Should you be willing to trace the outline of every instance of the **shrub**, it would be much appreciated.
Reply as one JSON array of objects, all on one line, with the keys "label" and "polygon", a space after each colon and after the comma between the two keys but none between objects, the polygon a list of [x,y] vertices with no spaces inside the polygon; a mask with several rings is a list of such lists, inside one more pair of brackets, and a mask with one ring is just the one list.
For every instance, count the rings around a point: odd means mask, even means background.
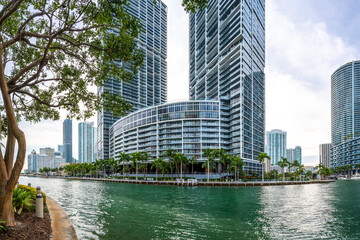
[{"label": "shrub", "polygon": [[7,228],[4,224],[7,222],[5,221],[0,220],[0,232],[7,232],[8,230],[8,226]]},{"label": "shrub", "polygon": [[35,210],[35,206],[33,203],[35,200],[31,192],[19,188],[15,188],[13,192],[13,199],[12,203],[14,210],[14,212],[16,212],[20,215],[22,211],[24,208],[31,211]]},{"label": "shrub", "polygon": [[[18,184],[17,188],[22,189],[28,192],[31,192],[32,196],[35,200],[36,197],[36,195],[37,191],[36,188],[32,187],[29,187],[25,185],[19,184]],[[41,193],[43,197],[44,205],[46,202],[46,197],[45,193],[41,191]]]}]

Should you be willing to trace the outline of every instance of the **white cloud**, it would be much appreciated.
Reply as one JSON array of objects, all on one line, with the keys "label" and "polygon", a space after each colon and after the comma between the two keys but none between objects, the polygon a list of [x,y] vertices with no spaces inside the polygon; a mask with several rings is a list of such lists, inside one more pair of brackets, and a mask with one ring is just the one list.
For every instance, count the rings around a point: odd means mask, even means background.
[{"label": "white cloud", "polygon": [[308,21],[296,23],[279,11],[274,0],[267,1],[266,30],[266,130],[277,128],[287,131],[288,148],[297,145],[301,145],[305,164],[316,164],[314,156],[318,156],[318,144],[331,142],[331,97],[330,93],[331,83],[330,79],[331,75],[338,67],[347,62],[353,60],[358,51],[346,43],[338,36],[330,34],[327,30],[325,23]]}]

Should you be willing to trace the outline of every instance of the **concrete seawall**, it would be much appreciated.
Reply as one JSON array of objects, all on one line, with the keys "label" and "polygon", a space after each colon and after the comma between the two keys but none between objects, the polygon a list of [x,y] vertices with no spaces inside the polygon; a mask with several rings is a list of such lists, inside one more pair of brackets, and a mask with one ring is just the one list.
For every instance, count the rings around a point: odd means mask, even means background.
[{"label": "concrete seawall", "polygon": [[70,219],[67,214],[57,201],[54,200],[47,196],[46,199],[47,208],[48,208],[51,220],[52,234],[51,239],[54,240],[78,240],[76,233],[76,232]]},{"label": "concrete seawall", "polygon": [[47,178],[64,179],[82,180],[89,181],[94,181],[109,182],[120,183],[137,184],[156,185],[160,185],[193,186],[237,186],[241,187],[260,186],[268,186],[291,185],[296,185],[313,184],[328,183],[336,181],[334,180],[328,180],[306,181],[268,181],[260,182],[262,181],[254,182],[251,181],[247,182],[201,182],[189,183],[185,181],[183,183],[175,181],[160,181],[130,180],[115,179],[95,178],[90,178],[68,177],[49,177]]}]

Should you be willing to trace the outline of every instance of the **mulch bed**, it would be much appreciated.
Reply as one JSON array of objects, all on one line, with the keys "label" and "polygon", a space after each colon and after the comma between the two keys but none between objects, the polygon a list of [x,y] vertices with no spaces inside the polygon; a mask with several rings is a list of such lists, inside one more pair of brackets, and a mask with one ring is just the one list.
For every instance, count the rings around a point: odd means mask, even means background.
[{"label": "mulch bed", "polygon": [[9,228],[8,232],[4,233],[0,233],[0,239],[3,240],[49,240],[52,232],[50,215],[48,211],[44,212],[44,219],[36,218],[35,212],[28,212],[24,210],[21,215],[15,214],[16,226]]}]

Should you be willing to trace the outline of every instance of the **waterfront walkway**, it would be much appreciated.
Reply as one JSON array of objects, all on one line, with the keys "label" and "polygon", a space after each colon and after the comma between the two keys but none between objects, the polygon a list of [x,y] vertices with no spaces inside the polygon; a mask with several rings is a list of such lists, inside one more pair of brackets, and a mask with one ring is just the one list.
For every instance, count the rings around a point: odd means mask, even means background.
[{"label": "waterfront walkway", "polygon": [[[241,186],[245,187],[256,186],[263,186],[294,185],[311,184],[328,183],[336,181],[334,180],[326,180],[304,181],[267,181],[261,182],[263,181],[235,182],[217,182],[187,181],[178,179],[177,181],[168,181],[134,180],[118,179],[96,178],[92,178],[70,177],[44,177],[47,178],[54,178],[79,180],[96,181],[106,182],[123,183],[137,184],[156,185],[160,185],[195,186]],[[45,176],[40,176],[43,177]]]}]

